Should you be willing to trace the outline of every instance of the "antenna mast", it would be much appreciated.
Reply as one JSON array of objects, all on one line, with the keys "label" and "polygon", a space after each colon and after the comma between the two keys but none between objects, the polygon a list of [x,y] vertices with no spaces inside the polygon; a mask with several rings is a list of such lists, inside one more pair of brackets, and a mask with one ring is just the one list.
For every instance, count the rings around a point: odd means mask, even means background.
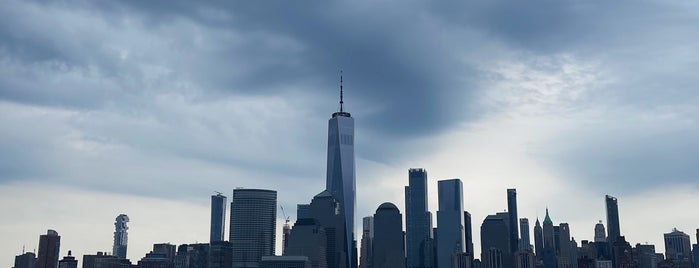
[{"label": "antenna mast", "polygon": [[343,112],[343,72],[341,69],[340,74],[340,112]]}]

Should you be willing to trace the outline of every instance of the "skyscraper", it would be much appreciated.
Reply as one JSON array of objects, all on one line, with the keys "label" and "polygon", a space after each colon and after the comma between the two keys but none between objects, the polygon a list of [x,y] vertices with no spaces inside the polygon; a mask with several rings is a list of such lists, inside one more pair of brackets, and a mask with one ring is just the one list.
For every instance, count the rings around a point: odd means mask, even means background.
[{"label": "skyscraper", "polygon": [[211,211],[210,234],[210,242],[223,241],[224,239],[225,227],[226,197],[220,193],[211,196]]},{"label": "skyscraper", "polygon": [[361,241],[360,268],[371,268],[371,257],[373,249],[374,227],[374,220],[373,216],[368,216],[363,218],[363,231]]},{"label": "skyscraper", "polygon": [[36,262],[36,268],[58,268],[58,262],[60,246],[60,237],[55,230],[48,230],[46,235],[41,235],[39,243],[38,256]]},{"label": "skyscraper", "polygon": [[465,251],[468,255],[468,263],[470,268],[473,264],[474,254],[473,241],[472,224],[472,220],[471,215],[468,211],[464,211],[464,221],[465,231],[464,229],[465,237],[465,244],[464,249]]},{"label": "skyscraper", "polygon": [[272,190],[256,189],[247,189],[239,188],[233,190],[233,196],[231,205],[230,222],[230,228],[229,240],[232,244],[233,248],[233,267],[257,267],[262,256],[269,256],[274,255],[275,251],[277,192]]},{"label": "skyscraper", "polygon": [[427,185],[427,173],[425,169],[419,168],[412,168],[408,170],[409,180],[409,185],[405,187],[406,221],[406,241],[407,263],[407,268],[415,268],[428,267],[427,262],[425,246],[430,238],[431,220],[430,213],[428,210]]},{"label": "skyscraper", "polygon": [[25,252],[21,255],[19,255],[15,257],[14,268],[35,268],[36,264],[36,257],[34,253],[30,252]]},{"label": "skyscraper", "polygon": [[536,254],[536,258],[537,262],[539,262],[543,261],[543,231],[539,220],[537,216],[537,219],[535,223],[534,232],[535,246]]},{"label": "skyscraper", "polygon": [[531,246],[529,230],[529,222],[527,218],[519,218],[521,238],[520,249],[523,251],[531,250]]},{"label": "skyscraper", "polygon": [[59,261],[59,268],[77,268],[78,264],[78,262],[72,254],[72,253],[69,249],[68,254],[68,255],[63,257],[63,259]]},{"label": "skyscraper", "polygon": [[[510,252],[511,249],[510,242],[511,235],[509,225],[510,217],[508,212],[503,212],[493,215],[488,215],[483,222],[481,226],[481,259],[485,261],[485,267],[514,267],[513,256]],[[501,262],[501,266],[497,265]]]},{"label": "skyscraper", "polygon": [[455,254],[460,254],[464,252],[465,239],[463,211],[463,188],[461,179],[451,179],[438,181],[438,197],[439,209],[437,213],[437,267],[442,268],[452,268],[452,256]]},{"label": "skyscraper", "polygon": [[374,225],[375,233],[373,243],[372,266],[375,268],[388,268],[405,267],[404,235],[402,229],[402,216],[398,208],[393,203],[384,203],[379,206],[374,215]]},{"label": "skyscraper", "polygon": [[510,246],[510,250],[509,255],[513,255],[518,249],[519,234],[517,220],[518,222],[516,191],[513,187],[512,189],[507,189],[507,193],[508,213],[509,217],[508,222],[510,242],[509,241]]},{"label": "skyscraper", "polygon": [[327,239],[326,249],[327,268],[348,268],[352,262],[349,259],[349,254],[347,251],[345,239],[345,219],[341,212],[340,204],[326,189],[313,198],[309,207],[309,216],[313,219],[317,220],[320,226],[324,228]]},{"label": "skyscraper", "polygon": [[689,260],[691,255],[690,239],[688,235],[680,231],[675,228],[673,228],[672,232],[664,234],[665,253],[666,259],[677,260]]},{"label": "skyscraper", "polygon": [[543,224],[543,259],[544,268],[556,268],[557,263],[556,258],[556,254],[554,228],[553,223],[549,216],[548,207],[546,210],[546,215]]},{"label": "skyscraper", "polygon": [[348,255],[347,262],[347,267],[352,267],[356,262],[356,257],[353,253],[357,251],[354,247],[355,243],[354,226],[355,228],[356,187],[354,149],[354,120],[349,113],[344,111],[343,105],[342,76],[341,74],[340,89],[340,111],[333,113],[331,118],[328,123],[328,140],[327,165],[326,190],[340,203],[340,213],[343,215],[345,228],[344,229],[345,251]]},{"label": "skyscraper", "polygon": [[571,244],[570,231],[568,223],[560,223],[559,226],[560,231],[559,238],[559,244],[558,267],[572,267],[573,263],[571,256]]},{"label": "skyscraper", "polygon": [[594,234],[595,232],[594,238],[594,242],[605,242],[606,240],[606,233],[605,228],[601,220],[595,225]]},{"label": "skyscraper", "polygon": [[116,217],[115,223],[115,227],[113,249],[113,255],[119,258],[126,259],[127,252],[128,234],[128,228],[127,224],[130,220],[128,216],[124,214],[120,214],[120,215]]},{"label": "skyscraper", "polygon": [[607,237],[609,245],[613,245],[616,240],[620,235],[620,227],[618,209],[617,198],[606,194],[605,199],[606,209],[607,225],[607,229],[608,233]]}]

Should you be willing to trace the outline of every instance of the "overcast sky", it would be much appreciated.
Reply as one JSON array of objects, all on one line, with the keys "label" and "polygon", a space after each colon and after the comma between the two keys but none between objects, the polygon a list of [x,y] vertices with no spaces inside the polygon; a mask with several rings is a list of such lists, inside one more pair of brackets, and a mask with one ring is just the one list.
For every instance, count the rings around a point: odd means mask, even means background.
[{"label": "overcast sky", "polygon": [[404,191],[409,167],[424,167],[429,173],[430,211],[437,212],[436,180],[459,177],[464,181],[465,208],[472,213],[476,253],[480,254],[479,227],[486,216],[506,209],[506,188],[518,189],[519,217],[542,218],[547,205],[554,223],[568,222],[575,240],[593,239],[595,223],[605,219],[604,194],[618,197],[622,232],[632,244],[649,242],[663,253],[662,235],[675,227],[693,236],[699,226],[699,74],[699,1],[362,1],[301,3],[297,1],[6,1],[0,1],[0,204],[0,266],[12,267],[14,256],[37,247],[39,235],[53,228],[62,236],[60,256],[111,251],[115,217],[122,212],[131,216],[128,256],[135,264],[154,244],[208,242],[210,195],[217,190],[230,196],[235,187],[276,189],[279,202],[294,221],[296,203],[306,203],[324,188],[327,121],[338,108],[339,71],[344,70],[345,105],[356,121],[357,226],[383,202],[394,202],[404,214]]}]

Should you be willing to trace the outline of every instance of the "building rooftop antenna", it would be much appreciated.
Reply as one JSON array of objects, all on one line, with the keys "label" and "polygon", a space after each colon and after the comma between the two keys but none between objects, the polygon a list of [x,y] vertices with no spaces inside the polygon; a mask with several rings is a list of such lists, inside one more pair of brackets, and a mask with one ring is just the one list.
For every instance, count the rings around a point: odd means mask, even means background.
[{"label": "building rooftop antenna", "polygon": [[343,112],[343,78],[343,72],[344,71],[340,70],[340,112]]}]

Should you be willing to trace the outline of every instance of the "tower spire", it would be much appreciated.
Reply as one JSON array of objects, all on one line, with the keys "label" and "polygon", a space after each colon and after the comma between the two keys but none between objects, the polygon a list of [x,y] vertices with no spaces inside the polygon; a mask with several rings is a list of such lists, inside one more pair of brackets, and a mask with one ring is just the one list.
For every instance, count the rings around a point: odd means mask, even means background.
[{"label": "tower spire", "polygon": [[340,112],[343,112],[343,78],[343,72],[344,71],[340,70]]}]

